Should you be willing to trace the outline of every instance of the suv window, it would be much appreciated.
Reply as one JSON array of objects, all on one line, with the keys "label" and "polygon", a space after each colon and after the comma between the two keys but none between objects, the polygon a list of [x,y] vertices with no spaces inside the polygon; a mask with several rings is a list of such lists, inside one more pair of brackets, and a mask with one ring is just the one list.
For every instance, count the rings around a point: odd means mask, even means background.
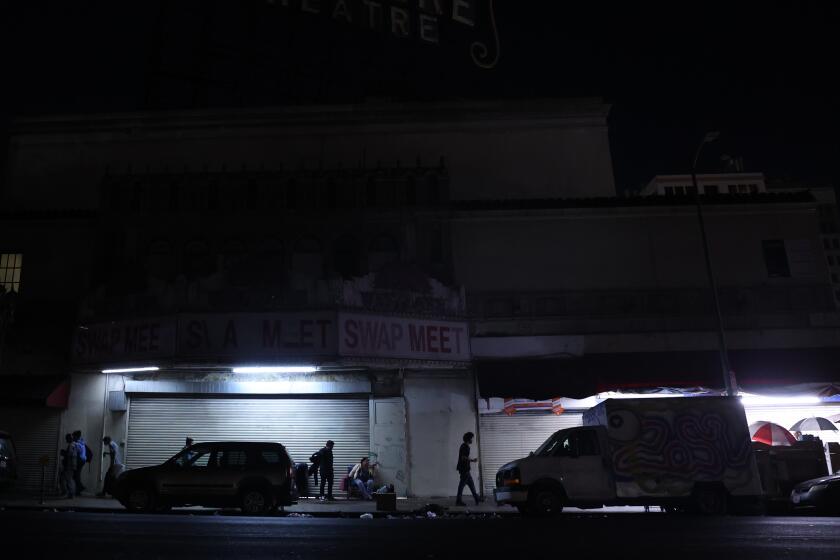
[{"label": "suv window", "polygon": [[261,450],[260,457],[263,463],[272,465],[276,465],[281,463],[281,455],[279,451],[273,450]]},{"label": "suv window", "polygon": [[218,462],[221,467],[237,467],[249,464],[247,451],[243,449],[220,449],[218,452]]}]

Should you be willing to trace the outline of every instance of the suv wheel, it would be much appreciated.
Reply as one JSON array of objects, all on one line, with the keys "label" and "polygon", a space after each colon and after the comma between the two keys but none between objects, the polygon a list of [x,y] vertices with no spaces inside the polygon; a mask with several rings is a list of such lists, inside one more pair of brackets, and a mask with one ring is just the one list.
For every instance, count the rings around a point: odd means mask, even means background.
[{"label": "suv wheel", "polygon": [[557,515],[562,512],[563,506],[563,500],[561,494],[553,488],[547,487],[536,487],[529,494],[529,502],[526,511],[530,514],[545,517]]},{"label": "suv wheel", "polygon": [[146,487],[138,486],[129,490],[126,500],[126,506],[130,511],[146,512],[150,512],[154,510],[155,497],[153,491]]},{"label": "suv wheel", "polygon": [[261,515],[267,512],[272,506],[268,493],[261,489],[255,488],[243,490],[241,498],[241,507],[243,512],[248,515]]}]

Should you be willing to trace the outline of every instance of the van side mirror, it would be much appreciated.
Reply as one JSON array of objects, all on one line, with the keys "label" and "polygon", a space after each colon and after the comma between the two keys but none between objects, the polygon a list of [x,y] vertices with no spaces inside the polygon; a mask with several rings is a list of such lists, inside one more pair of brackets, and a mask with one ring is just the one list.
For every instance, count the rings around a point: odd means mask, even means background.
[{"label": "van side mirror", "polygon": [[529,457],[530,457],[534,455],[534,451],[530,451],[532,452],[529,452]]}]

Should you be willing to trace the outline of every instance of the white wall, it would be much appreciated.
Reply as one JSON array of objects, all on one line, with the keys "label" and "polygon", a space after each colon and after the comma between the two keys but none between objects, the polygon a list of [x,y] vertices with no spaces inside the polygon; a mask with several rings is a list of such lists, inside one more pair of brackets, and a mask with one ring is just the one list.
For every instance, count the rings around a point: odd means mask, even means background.
[{"label": "white wall", "polygon": [[[476,403],[473,374],[466,372],[407,372],[404,383],[408,422],[409,458],[410,473],[408,489],[409,496],[436,497],[452,496],[456,494],[459,478],[456,468],[458,450],[464,433],[470,431],[476,433]],[[473,476],[478,486],[476,466]],[[472,451],[476,457],[478,452],[477,448]]]}]

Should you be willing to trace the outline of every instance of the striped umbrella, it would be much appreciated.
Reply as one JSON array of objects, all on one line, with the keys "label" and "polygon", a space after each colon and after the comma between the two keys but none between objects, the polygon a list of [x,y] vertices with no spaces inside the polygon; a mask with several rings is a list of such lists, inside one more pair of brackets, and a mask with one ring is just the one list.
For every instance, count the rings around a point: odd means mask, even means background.
[{"label": "striped umbrella", "polygon": [[798,420],[790,429],[790,431],[810,432],[815,431],[838,431],[838,429],[831,420],[823,417],[811,417]]},{"label": "striped umbrella", "polygon": [[772,446],[790,446],[796,443],[795,437],[786,429],[782,426],[768,421],[758,421],[750,424],[749,429],[752,441],[766,444]]}]

